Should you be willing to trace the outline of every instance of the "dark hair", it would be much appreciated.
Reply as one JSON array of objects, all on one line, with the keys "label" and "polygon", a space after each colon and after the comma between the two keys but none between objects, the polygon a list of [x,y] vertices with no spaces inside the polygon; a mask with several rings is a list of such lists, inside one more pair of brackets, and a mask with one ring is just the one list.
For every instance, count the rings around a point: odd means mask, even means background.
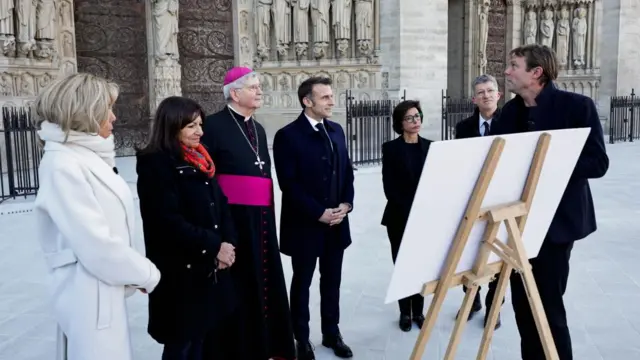
[{"label": "dark hair", "polygon": [[535,44],[531,44],[516,48],[510,51],[510,56],[523,57],[525,61],[527,72],[536,67],[541,67],[543,73],[539,80],[540,84],[544,85],[557,79],[558,75],[558,61],[554,50],[546,45]]},{"label": "dark hair", "polygon": [[325,85],[332,86],[332,80],[327,77],[314,76],[316,77],[311,77],[307,79],[301,83],[298,89],[298,95],[299,101],[303,109],[307,108],[306,107],[303,102],[303,99],[306,97],[312,99],[312,94],[314,85]]},{"label": "dark hair", "polygon": [[394,108],[392,116],[392,125],[393,129],[397,134],[401,135],[404,133],[403,126],[404,117],[409,110],[413,108],[417,109],[422,119],[423,115],[421,108],[420,102],[415,100],[406,100],[401,102]]},{"label": "dark hair", "polygon": [[159,104],[152,124],[148,143],[144,148],[140,150],[140,153],[151,153],[159,151],[165,151],[175,155],[182,155],[182,152],[179,139],[179,134],[182,129],[195,120],[199,115],[204,122],[205,114],[203,109],[198,103],[191,99],[178,96],[172,96],[166,98]]}]

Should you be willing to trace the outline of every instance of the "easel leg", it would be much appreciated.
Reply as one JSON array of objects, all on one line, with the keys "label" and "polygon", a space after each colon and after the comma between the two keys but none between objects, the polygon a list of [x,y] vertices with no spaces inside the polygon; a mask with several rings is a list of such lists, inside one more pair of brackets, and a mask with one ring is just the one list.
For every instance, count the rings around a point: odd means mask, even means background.
[{"label": "easel leg", "polygon": [[547,360],[559,360],[559,356],[552,336],[546,315],[534,277],[532,270],[525,252],[524,245],[522,241],[519,229],[515,219],[507,219],[507,230],[516,254],[520,263],[522,265],[521,274],[524,286],[526,290],[533,317],[539,334],[542,346]]},{"label": "easel leg", "polygon": [[479,351],[477,355],[477,360],[485,360],[488,354],[490,343],[491,343],[498,317],[502,307],[502,302],[505,296],[507,287],[509,283],[510,276],[513,270],[512,266],[506,263],[504,263],[500,274],[495,296],[491,305],[491,309],[488,315],[488,320],[484,330]]}]

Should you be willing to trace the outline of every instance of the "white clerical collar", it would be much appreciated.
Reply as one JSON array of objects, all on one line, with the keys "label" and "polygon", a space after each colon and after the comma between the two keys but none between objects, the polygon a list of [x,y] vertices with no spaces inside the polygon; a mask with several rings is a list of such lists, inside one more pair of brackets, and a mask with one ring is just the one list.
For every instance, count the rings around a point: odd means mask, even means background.
[{"label": "white clerical collar", "polygon": [[[230,108],[229,109],[238,114],[242,116],[244,116],[240,113],[242,112],[240,112],[235,109],[229,104],[226,105]],[[251,118],[251,116],[246,116],[244,119],[245,122],[250,120]]]},{"label": "white clerical collar", "polygon": [[310,117],[305,113],[304,114],[305,116],[311,125],[315,132],[319,130],[315,127],[320,123],[323,123],[323,119],[320,120],[320,121],[313,119]]}]

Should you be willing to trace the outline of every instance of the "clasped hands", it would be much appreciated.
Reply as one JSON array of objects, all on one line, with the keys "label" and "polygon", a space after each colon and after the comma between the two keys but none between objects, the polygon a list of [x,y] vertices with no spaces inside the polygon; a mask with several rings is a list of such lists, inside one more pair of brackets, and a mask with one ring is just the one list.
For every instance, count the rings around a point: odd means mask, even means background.
[{"label": "clasped hands", "polygon": [[351,208],[347,203],[341,203],[337,208],[327,209],[325,211],[320,218],[319,221],[326,224],[332,226],[340,224]]},{"label": "clasped hands", "polygon": [[217,270],[225,269],[233,265],[235,261],[235,247],[229,243],[223,242],[221,245],[217,258],[218,262],[219,262]]}]

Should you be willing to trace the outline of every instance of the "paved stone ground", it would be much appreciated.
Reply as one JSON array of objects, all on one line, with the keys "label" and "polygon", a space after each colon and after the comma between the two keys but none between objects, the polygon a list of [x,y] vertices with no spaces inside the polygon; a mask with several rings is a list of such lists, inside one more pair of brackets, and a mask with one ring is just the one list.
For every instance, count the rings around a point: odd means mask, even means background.
[{"label": "paved stone ground", "polygon": [[[640,242],[636,240],[640,232],[640,145],[630,144],[609,145],[611,168],[606,178],[591,182],[597,208],[599,231],[587,239],[578,243],[573,251],[572,270],[566,300],[575,351],[575,360],[623,360],[640,359]],[[341,302],[341,329],[347,343],[353,347],[356,359],[376,360],[381,359],[396,360],[408,358],[418,332],[403,333],[397,327],[397,305],[385,305],[383,300],[392,270],[389,247],[384,228],[379,225],[384,204],[379,169],[363,169],[357,173],[355,211],[352,216],[354,243],[345,255]],[[33,232],[31,213],[15,213],[28,208],[28,202],[0,205],[0,360],[53,360],[55,327],[46,305],[45,270]],[[159,360],[162,348],[153,342],[146,333],[146,297],[138,294],[130,300],[130,316],[136,360]],[[425,355],[424,359],[441,359],[446,348],[456,312],[462,301],[462,290],[457,288],[450,291]],[[519,359],[519,340],[508,298],[503,313],[503,325],[495,335],[489,358],[500,360]],[[459,349],[457,359],[474,359],[482,331],[482,315],[466,326],[464,338]],[[320,345],[318,279],[316,274],[312,290],[312,341],[317,344],[317,359],[334,359],[333,354]],[[121,173],[134,184],[131,159],[120,159]],[[289,258],[283,257],[288,281],[291,275]]]}]

